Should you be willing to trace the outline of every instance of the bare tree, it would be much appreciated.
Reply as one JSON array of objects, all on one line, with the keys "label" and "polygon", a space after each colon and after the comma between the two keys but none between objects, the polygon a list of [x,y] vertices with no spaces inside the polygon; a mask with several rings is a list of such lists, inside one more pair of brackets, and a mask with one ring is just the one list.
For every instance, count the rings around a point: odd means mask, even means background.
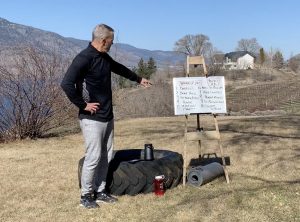
[{"label": "bare tree", "polygon": [[258,54],[259,53],[259,49],[262,48],[257,41],[257,39],[256,38],[253,38],[249,39],[242,39],[238,41],[238,46],[236,48],[237,51],[246,51],[250,52],[254,54]]},{"label": "bare tree", "polygon": [[216,48],[212,48],[208,51],[206,59],[207,61],[207,68],[208,72],[207,75],[210,76],[214,76],[221,72],[223,65],[224,57],[224,53]]},{"label": "bare tree", "polygon": [[7,140],[12,139],[36,138],[41,136],[48,131],[63,124],[68,116],[68,105],[60,89],[59,84],[61,78],[67,66],[63,59],[56,54],[43,54],[35,49],[31,48],[25,48],[23,54],[16,57],[13,68],[5,65],[0,65],[0,115],[0,138]]},{"label": "bare tree", "polygon": [[289,61],[288,59],[288,66],[292,71],[297,72],[299,70],[300,64],[300,55],[296,56],[292,56],[291,54]]},{"label": "bare tree", "polygon": [[187,35],[180,39],[175,43],[174,51],[176,51],[184,53],[188,55],[192,55],[195,56],[200,55],[204,55],[204,56],[211,50],[212,46],[212,45],[209,40],[209,37],[205,35],[201,34],[196,34],[198,35]]},{"label": "bare tree", "polygon": [[273,59],[274,51],[272,47],[271,47],[269,51],[264,51],[265,56],[265,60],[263,66],[261,66],[261,69],[266,70],[271,71],[271,70],[273,66]]}]

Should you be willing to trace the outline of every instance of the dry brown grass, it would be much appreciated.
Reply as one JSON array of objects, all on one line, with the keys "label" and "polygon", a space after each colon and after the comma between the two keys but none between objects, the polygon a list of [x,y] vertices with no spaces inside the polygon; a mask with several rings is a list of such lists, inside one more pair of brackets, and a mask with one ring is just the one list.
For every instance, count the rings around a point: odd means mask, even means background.
[{"label": "dry brown grass", "polygon": [[[102,205],[98,210],[87,210],[79,207],[79,193],[77,177],[77,163],[83,152],[83,143],[81,134],[30,141],[23,141],[4,144],[0,144],[0,185],[1,189],[0,198],[0,221],[300,221],[300,210],[299,206],[300,192],[299,180],[300,160],[300,116],[279,116],[275,117],[242,118],[236,117],[220,117],[219,122],[222,133],[223,143],[226,156],[230,156],[231,164],[228,168],[231,182],[228,186],[224,178],[220,178],[199,188],[179,186],[166,192],[165,196],[158,198],[152,194],[132,196],[121,196],[118,203],[114,205]],[[131,148],[141,148],[145,142],[152,142],[156,148],[163,148],[181,152],[183,145],[183,137],[184,117],[173,117],[171,118],[157,118],[122,120],[116,122],[116,130],[115,145],[116,149]],[[205,144],[208,152],[214,152],[216,146],[212,144]],[[207,117],[202,121],[204,128],[209,128],[211,124]],[[190,156],[194,158],[196,154],[191,143],[191,149]],[[195,126],[195,121],[192,117],[190,126]]]}]

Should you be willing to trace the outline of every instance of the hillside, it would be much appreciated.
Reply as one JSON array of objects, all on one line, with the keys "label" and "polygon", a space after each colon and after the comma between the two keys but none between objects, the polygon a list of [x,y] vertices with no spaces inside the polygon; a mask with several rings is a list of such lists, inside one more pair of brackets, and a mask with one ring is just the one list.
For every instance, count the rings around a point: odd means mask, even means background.
[{"label": "hillside", "polygon": [[[0,17],[0,56],[3,58],[15,54],[15,47],[32,46],[46,52],[55,50],[54,51],[67,58],[73,58],[76,54],[87,46],[89,41],[72,38],[67,38],[52,32],[46,31],[40,29],[10,22]],[[140,49],[130,45],[121,43],[115,43],[112,47],[110,53],[112,57],[128,66],[136,66],[140,58],[147,60],[152,56],[160,68],[167,65],[175,65],[178,63],[183,63],[186,57],[184,56],[172,51],[153,51],[144,49]]]},{"label": "hillside", "polygon": [[259,111],[266,111],[273,110],[282,111],[290,113],[300,113],[300,75],[281,71],[273,70],[266,71],[262,70],[246,70],[244,71],[224,73],[225,78],[227,81],[226,91],[227,107],[229,112],[247,112],[251,113]]},{"label": "hillside", "polygon": [[[269,113],[300,113],[300,76],[285,72],[272,70],[267,72],[259,70],[242,70],[238,71],[227,71],[219,74],[225,76],[226,90],[226,97],[227,111],[229,115],[265,115]],[[173,93],[172,80],[167,80],[162,82],[154,82],[153,86],[147,89],[140,88],[126,89],[119,90],[114,92],[116,117],[119,118],[165,116],[174,116]]]},{"label": "hillside", "polygon": [[288,112],[300,112],[300,81],[288,81],[286,82],[276,82],[270,83],[260,84],[234,89],[228,92],[227,96],[227,100],[228,110],[235,112],[242,111],[247,111],[251,113],[256,111],[275,110],[282,110]]}]

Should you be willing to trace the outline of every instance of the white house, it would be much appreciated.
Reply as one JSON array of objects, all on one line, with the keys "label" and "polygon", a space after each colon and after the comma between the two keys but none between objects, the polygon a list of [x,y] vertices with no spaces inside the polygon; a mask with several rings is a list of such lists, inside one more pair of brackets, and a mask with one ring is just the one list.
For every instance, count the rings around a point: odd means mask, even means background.
[{"label": "white house", "polygon": [[254,67],[255,56],[251,53],[247,51],[237,51],[233,52],[227,53],[224,55],[223,67],[226,69],[232,70],[233,69],[253,69]]}]

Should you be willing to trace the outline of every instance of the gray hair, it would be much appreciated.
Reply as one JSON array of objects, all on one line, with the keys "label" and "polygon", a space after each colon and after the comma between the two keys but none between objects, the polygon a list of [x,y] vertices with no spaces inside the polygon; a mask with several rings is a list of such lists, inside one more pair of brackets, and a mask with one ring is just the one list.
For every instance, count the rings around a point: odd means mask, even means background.
[{"label": "gray hair", "polygon": [[110,27],[108,25],[102,24],[100,24],[96,26],[93,31],[92,36],[92,41],[96,39],[106,39],[106,38],[111,36],[114,32],[114,30]]}]

